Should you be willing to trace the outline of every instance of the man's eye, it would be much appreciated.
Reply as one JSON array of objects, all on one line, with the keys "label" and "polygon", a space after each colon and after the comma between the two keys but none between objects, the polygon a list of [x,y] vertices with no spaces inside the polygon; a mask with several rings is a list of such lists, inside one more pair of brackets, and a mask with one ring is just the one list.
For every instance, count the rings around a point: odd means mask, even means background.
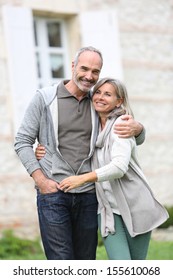
[{"label": "man's eye", "polygon": [[99,75],[100,73],[100,71],[96,71],[98,70],[94,71],[93,72],[94,75]]}]

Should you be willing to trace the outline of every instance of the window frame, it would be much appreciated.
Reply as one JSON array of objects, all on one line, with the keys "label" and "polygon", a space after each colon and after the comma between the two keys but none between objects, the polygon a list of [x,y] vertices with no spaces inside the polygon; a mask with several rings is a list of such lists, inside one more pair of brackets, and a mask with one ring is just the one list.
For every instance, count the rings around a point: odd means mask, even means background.
[{"label": "window frame", "polygon": [[[41,77],[39,77],[38,72],[38,61],[36,56],[37,72],[38,88],[58,83],[63,79],[68,76],[68,61],[67,40],[67,30],[65,20],[61,19],[50,18],[42,17],[34,17],[34,21],[33,25],[34,31],[35,55],[40,55],[39,63],[40,61],[40,69]],[[50,22],[60,23],[61,33],[60,31],[62,46],[60,47],[51,47],[49,46],[49,42],[47,30],[47,23],[52,23]],[[52,74],[52,70],[50,62],[50,55],[53,54],[62,55],[63,59],[63,63],[64,77],[60,78],[53,78],[51,74]],[[38,45],[36,45],[36,37],[37,35],[37,39]]]}]

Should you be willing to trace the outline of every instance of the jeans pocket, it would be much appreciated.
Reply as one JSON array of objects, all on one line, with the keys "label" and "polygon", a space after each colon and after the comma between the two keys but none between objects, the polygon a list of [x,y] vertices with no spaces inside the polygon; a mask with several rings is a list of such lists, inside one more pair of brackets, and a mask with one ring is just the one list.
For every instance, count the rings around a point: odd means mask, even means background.
[{"label": "jeans pocket", "polygon": [[69,219],[69,214],[65,205],[63,201],[62,194],[61,190],[57,192],[48,194],[39,194],[38,197],[38,210],[39,214],[43,220],[44,219],[47,223],[56,224],[61,224],[65,222]]}]

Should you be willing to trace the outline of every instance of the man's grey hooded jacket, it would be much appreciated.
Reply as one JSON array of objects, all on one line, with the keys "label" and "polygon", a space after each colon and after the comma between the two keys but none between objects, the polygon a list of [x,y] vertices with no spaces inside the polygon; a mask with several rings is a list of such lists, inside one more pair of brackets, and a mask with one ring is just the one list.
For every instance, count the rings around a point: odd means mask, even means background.
[{"label": "man's grey hooded jacket", "polygon": [[[37,169],[41,169],[44,174],[49,178],[59,183],[64,178],[75,174],[74,170],[71,167],[65,160],[58,149],[58,113],[57,84],[55,85],[38,90],[27,109],[24,118],[16,136],[15,143],[15,150],[26,169],[30,175]],[[93,154],[98,131],[98,118],[93,107],[91,102],[92,133],[90,143],[90,151],[88,157],[84,159],[76,174],[86,173],[91,171],[91,163],[90,161]],[[46,155],[41,160],[37,160],[34,153],[33,146],[36,140],[46,147]],[[71,191],[73,192],[84,192],[93,189],[93,184],[88,184]],[[136,140],[137,144],[141,144],[145,138],[145,132],[144,130]]]}]

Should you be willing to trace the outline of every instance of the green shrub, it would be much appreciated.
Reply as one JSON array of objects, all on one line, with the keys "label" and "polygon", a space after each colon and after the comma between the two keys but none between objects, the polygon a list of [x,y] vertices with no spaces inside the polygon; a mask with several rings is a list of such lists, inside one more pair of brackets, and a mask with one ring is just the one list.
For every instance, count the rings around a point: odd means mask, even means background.
[{"label": "green shrub", "polygon": [[168,228],[169,226],[173,226],[173,206],[169,207],[165,206],[167,207],[165,207],[168,212],[169,216],[168,220],[163,223],[163,224],[158,227],[161,228]]},{"label": "green shrub", "polygon": [[28,259],[28,255],[31,255],[33,259],[34,254],[37,258],[38,260],[38,255],[43,255],[43,253],[39,240],[35,240],[33,241],[31,240],[21,239],[15,236],[11,230],[6,230],[8,231],[4,231],[2,238],[0,240],[0,257],[1,261],[3,258],[4,260],[11,259]]},{"label": "green shrub", "polygon": [[103,241],[99,230],[98,231],[98,246],[102,246],[103,245]]}]

